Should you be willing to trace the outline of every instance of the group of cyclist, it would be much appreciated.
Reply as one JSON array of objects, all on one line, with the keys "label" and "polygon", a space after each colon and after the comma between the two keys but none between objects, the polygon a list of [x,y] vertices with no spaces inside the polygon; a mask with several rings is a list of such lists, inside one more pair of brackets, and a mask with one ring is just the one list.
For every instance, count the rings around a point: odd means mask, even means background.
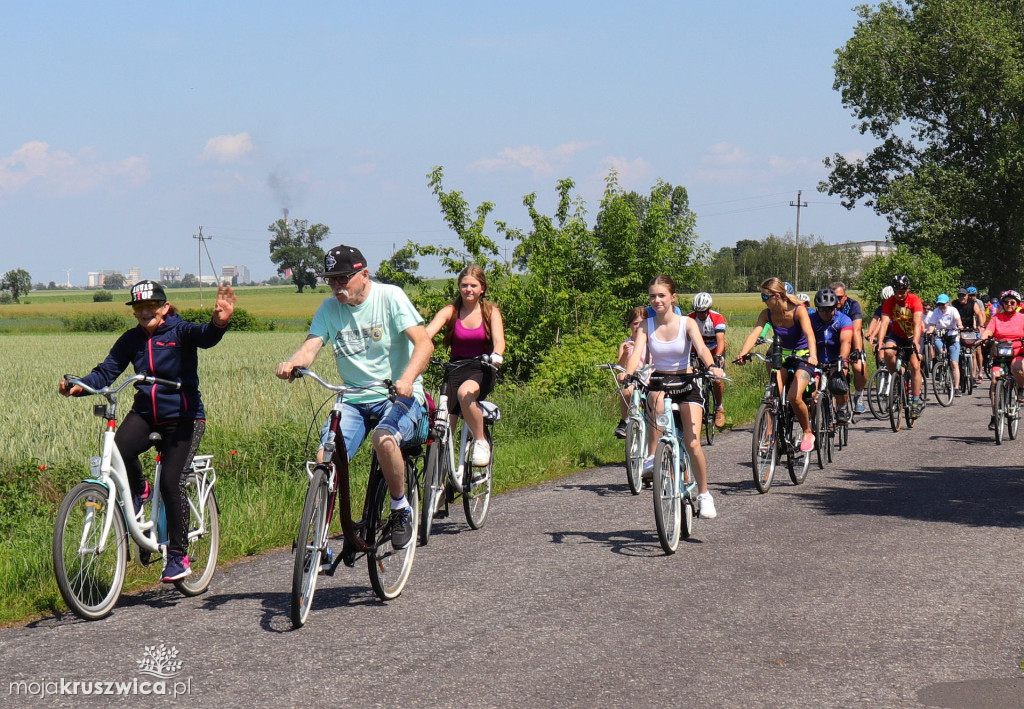
[{"label": "group of cyclist", "polygon": [[[406,494],[402,446],[413,437],[427,406],[422,377],[434,350],[433,338],[441,333],[453,359],[477,359],[485,353],[493,366],[502,365],[505,347],[504,328],[500,310],[486,299],[487,282],[483,270],[471,264],[458,275],[458,296],[427,324],[400,287],[373,281],[365,259],[358,248],[339,244],[326,253],[321,274],[332,291],[315,312],[306,339],[295,353],[275,367],[276,376],[291,382],[296,368],[310,366],[322,348],[329,345],[342,381],[356,388],[384,380],[392,382],[392,391],[368,389],[345,400],[341,423],[344,449],[338,446],[335,453],[353,457],[372,427],[372,444],[391,495],[392,520],[391,539],[394,548],[407,547],[413,539],[412,511]],[[139,325],[118,338],[108,356],[82,380],[98,388],[110,384],[132,363],[136,372],[182,383],[179,391],[139,383],[132,409],[116,433],[115,443],[129,473],[136,515],[151,495],[138,457],[155,443],[150,433],[160,433],[165,474],[161,478],[161,496],[167,503],[169,539],[162,581],[177,581],[191,573],[184,537],[185,505],[180,486],[198,448],[206,423],[199,389],[197,349],[212,347],[222,339],[237,300],[231,286],[220,286],[210,322],[198,325],[181,319],[159,282],[142,281],[132,286],[130,303]],[[474,434],[471,465],[487,466],[491,457],[478,404],[493,388],[493,369],[470,362],[449,383],[449,401],[455,402],[453,414],[461,413]],[[84,390],[61,379],[59,390],[64,395],[81,395]],[[329,432],[325,424],[317,457],[321,461]]]},{"label": "group of cyclist", "polygon": [[[296,368],[310,366],[323,346],[330,346],[341,380],[355,387],[386,379],[393,382],[393,392],[368,390],[345,401],[341,422],[344,450],[351,459],[372,428],[372,444],[391,494],[393,546],[400,549],[413,541],[412,512],[406,495],[402,446],[411,439],[427,407],[422,379],[439,333],[454,359],[477,359],[484,354],[495,367],[502,364],[506,342],[500,310],[486,299],[487,279],[479,266],[469,266],[458,275],[458,296],[426,323],[401,288],[372,280],[365,258],[357,248],[340,244],[325,254],[323,276],[332,291],[315,312],[306,339],[295,353],[275,367],[276,377],[291,381]],[[1004,291],[991,309],[971,286],[958,291],[956,300],[942,293],[926,319],[923,300],[910,291],[910,278],[898,274],[882,292],[883,300],[864,335],[861,304],[847,295],[845,284],[836,282],[810,296],[794,294],[792,285],[772,277],[760,284],[763,309],[733,362],[742,366],[769,327],[782,354],[790,407],[803,432],[798,447],[805,454],[814,449],[815,436],[803,392],[819,370],[828,370],[840,421],[865,411],[866,366],[865,343],[871,343],[891,372],[900,353],[912,376],[912,417],[921,413],[923,335],[946,334],[933,340],[936,349],[948,348],[957,385],[960,332],[980,331],[980,340],[1015,341],[1011,366],[1024,405],[1024,316],[1018,291]],[[168,510],[169,544],[163,579],[169,582],[190,574],[182,533],[183,505],[180,484],[202,437],[205,421],[197,373],[197,350],[220,342],[234,309],[235,296],[230,286],[221,286],[210,322],[202,326],[181,320],[159,283],[143,281],[133,285],[130,304],[139,325],[120,337],[108,355],[85,379],[99,388],[114,381],[131,363],[137,372],[182,382],[181,391],[166,391],[156,385],[138,385],[134,405],[114,439],[130,473],[136,514],[150,495],[138,457],[151,445],[149,433],[162,433],[167,474],[161,482]],[[675,283],[663,274],[648,284],[648,305],[628,312],[629,337],[618,348],[624,386],[644,386],[649,409],[660,415],[666,391],[678,407],[681,435],[698,486],[697,509],[703,519],[718,515],[707,482],[707,464],[699,442],[705,407],[714,406],[714,426],[725,427],[724,380],[726,318],[714,309],[710,293],[696,293],[688,316],[679,308]],[[468,366],[449,382],[448,398],[473,432],[472,466],[487,466],[491,457],[479,404],[494,387],[492,367]],[[712,403],[694,382],[700,374],[713,377]],[[658,430],[652,432],[643,471],[649,476]],[[615,434],[624,438],[627,412],[624,404]],[[60,393],[75,396],[83,392],[61,381]],[[983,354],[980,347],[975,350],[979,384]],[[321,434],[320,459],[329,434],[326,425]],[[852,405],[848,394],[851,374],[854,386]]]}]

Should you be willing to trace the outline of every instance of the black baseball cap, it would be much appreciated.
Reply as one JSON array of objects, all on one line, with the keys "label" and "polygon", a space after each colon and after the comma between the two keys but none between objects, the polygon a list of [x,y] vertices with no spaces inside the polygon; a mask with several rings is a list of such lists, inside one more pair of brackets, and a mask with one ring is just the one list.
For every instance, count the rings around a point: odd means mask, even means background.
[{"label": "black baseball cap", "polygon": [[167,300],[164,290],[160,283],[150,280],[143,280],[133,285],[131,289],[131,300],[125,304],[128,305],[145,301],[166,302]]},{"label": "black baseball cap", "polygon": [[324,271],[318,275],[325,277],[347,275],[355,273],[367,267],[365,258],[357,248],[344,245],[340,245],[333,248],[325,254],[324,263]]}]

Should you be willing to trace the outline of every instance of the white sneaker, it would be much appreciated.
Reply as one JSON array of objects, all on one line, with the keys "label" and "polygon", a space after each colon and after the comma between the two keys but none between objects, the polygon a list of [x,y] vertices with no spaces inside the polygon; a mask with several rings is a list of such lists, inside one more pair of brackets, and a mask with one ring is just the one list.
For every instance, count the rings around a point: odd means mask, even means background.
[{"label": "white sneaker", "polygon": [[697,503],[699,517],[702,519],[712,519],[716,517],[717,513],[712,496],[710,492],[706,492],[698,495],[696,499]]},{"label": "white sneaker", "polygon": [[490,446],[487,441],[474,441],[471,453],[471,462],[474,467],[483,467],[489,465],[491,458],[491,451]]},{"label": "white sneaker", "polygon": [[641,470],[642,472],[642,482],[647,483],[651,483],[653,480],[654,458],[652,455],[644,458]]}]

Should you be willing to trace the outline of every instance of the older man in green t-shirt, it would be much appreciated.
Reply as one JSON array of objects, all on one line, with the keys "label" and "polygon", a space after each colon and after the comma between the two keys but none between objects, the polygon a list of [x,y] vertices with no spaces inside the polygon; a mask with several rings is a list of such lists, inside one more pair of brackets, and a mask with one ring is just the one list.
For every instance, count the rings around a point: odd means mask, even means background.
[{"label": "older man in green t-shirt", "polygon": [[325,255],[324,276],[334,295],[324,300],[315,313],[306,340],[290,359],[277,365],[276,376],[290,380],[294,367],[309,367],[325,344],[332,348],[340,377],[347,385],[360,386],[384,379],[393,380],[397,395],[395,402],[389,401],[385,391],[368,390],[346,398],[340,426],[350,460],[366,436],[369,420],[380,419],[373,433],[372,442],[392,497],[391,507],[399,514],[391,536],[395,548],[407,546],[412,538],[412,513],[405,494],[404,467],[400,447],[413,433],[426,405],[421,376],[434,349],[421,317],[400,287],[372,281],[364,258],[358,249],[340,244]]}]

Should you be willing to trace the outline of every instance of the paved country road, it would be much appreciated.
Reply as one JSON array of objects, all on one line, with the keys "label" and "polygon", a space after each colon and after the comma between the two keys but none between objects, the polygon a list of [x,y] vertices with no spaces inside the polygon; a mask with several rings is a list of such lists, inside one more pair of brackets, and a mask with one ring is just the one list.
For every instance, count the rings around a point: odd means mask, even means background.
[{"label": "paved country road", "polygon": [[[458,511],[417,554],[412,580],[401,598],[386,605],[375,601],[362,564],[321,582],[307,626],[294,632],[289,623],[291,552],[278,550],[220,571],[207,595],[189,599],[162,588],[123,598],[110,618],[89,624],[64,616],[0,631],[0,706],[130,706],[251,707],[263,706],[540,707],[1002,707],[1024,707],[1024,606],[1022,440],[996,446],[987,429],[986,399],[976,394],[947,409],[930,406],[914,429],[896,434],[868,417],[851,435],[851,444],[825,472],[813,467],[804,486],[792,486],[784,472],[767,495],[756,494],[749,471],[749,431],[722,434],[707,451],[719,518],[696,521],[695,533],[672,557],[662,554],[654,527],[651,493],[631,497],[620,466],[601,467],[494,499],[486,528],[471,532]],[[161,647],[176,650],[181,672],[164,686],[182,696],[16,696],[12,681],[59,692],[72,681],[151,682],[138,663]]]}]

